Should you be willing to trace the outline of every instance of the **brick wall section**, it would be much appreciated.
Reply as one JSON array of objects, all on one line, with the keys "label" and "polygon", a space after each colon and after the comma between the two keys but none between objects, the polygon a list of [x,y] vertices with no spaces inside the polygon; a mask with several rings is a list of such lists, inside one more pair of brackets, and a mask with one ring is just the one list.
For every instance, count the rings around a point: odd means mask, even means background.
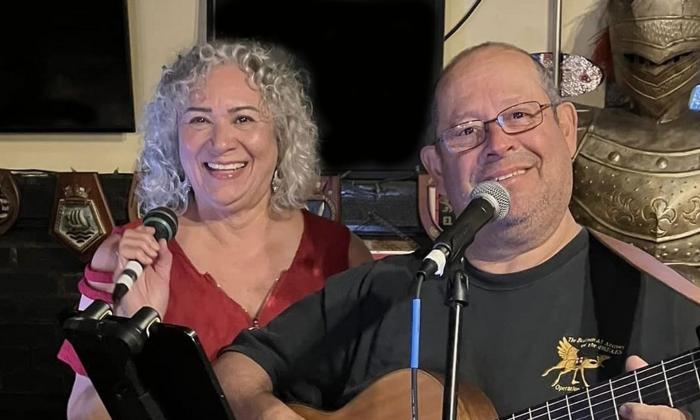
[{"label": "brick wall section", "polygon": [[[81,276],[83,265],[75,255],[55,242],[49,232],[56,180],[54,174],[12,175],[20,194],[20,214],[17,221],[0,239],[0,419],[65,419],[65,406],[73,379],[72,371],[56,359],[56,354],[63,337],[57,314],[76,306],[79,296],[76,285]],[[116,224],[127,221],[127,195],[131,180],[129,175],[108,174],[99,175]]]}]

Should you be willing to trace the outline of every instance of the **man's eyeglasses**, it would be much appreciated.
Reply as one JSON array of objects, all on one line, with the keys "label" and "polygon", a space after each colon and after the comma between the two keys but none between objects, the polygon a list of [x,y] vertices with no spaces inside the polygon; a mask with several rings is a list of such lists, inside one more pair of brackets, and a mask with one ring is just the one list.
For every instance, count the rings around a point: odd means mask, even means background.
[{"label": "man's eyeglasses", "polygon": [[495,122],[506,134],[518,134],[532,129],[540,125],[543,120],[542,112],[547,108],[552,106],[552,103],[542,104],[535,101],[528,101],[511,106],[503,110],[494,118],[486,121],[476,120],[466,121],[445,130],[440,136],[437,141],[443,143],[449,152],[455,154],[465,152],[478,146],[485,141],[486,126],[490,123]]}]

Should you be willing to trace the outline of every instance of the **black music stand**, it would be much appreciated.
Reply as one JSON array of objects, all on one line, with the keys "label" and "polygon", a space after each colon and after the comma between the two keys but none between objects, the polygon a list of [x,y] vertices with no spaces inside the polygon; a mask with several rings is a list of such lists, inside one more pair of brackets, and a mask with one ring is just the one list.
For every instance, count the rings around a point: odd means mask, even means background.
[{"label": "black music stand", "polygon": [[69,342],[73,345],[87,373],[99,395],[113,419],[146,420],[173,420],[199,418],[215,420],[229,420],[233,418],[220,386],[194,331],[184,327],[161,323],[156,311],[148,307],[141,308],[132,318],[113,316],[109,305],[101,301],[95,301],[87,308],[63,321],[63,329]]}]

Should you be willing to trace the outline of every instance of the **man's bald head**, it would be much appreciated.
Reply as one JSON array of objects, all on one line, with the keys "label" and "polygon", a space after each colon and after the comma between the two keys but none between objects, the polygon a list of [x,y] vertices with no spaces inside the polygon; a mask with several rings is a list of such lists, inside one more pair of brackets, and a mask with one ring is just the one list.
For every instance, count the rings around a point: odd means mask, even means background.
[{"label": "man's bald head", "polygon": [[437,127],[437,122],[439,118],[437,105],[440,94],[445,85],[448,84],[455,71],[468,65],[470,61],[477,60],[484,55],[495,53],[502,51],[506,51],[521,55],[531,62],[534,69],[539,78],[539,82],[542,88],[548,96],[550,103],[557,104],[561,102],[561,98],[559,92],[547,70],[528,53],[522,49],[508,43],[494,42],[486,42],[481,44],[465,49],[452,59],[448,65],[444,68],[436,85],[432,107],[432,120],[433,128]]}]

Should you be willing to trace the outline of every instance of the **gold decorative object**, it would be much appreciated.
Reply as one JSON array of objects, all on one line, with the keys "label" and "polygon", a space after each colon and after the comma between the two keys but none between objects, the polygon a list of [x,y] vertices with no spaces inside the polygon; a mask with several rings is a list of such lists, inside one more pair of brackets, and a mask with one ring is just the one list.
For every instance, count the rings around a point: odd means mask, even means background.
[{"label": "gold decorative object", "polygon": [[335,221],[340,222],[341,218],[340,203],[340,176],[322,176],[319,181],[313,194],[306,202],[306,209],[312,213]]},{"label": "gold decorative object", "polygon": [[51,232],[57,241],[77,253],[81,260],[86,261],[90,259],[95,249],[112,231],[114,223],[96,173],[86,173],[72,172],[57,174],[56,195],[57,201],[55,202],[51,226]]},{"label": "gold decorative object", "polygon": [[700,0],[646,0],[633,2],[614,0],[609,3],[610,35],[616,82],[630,98],[630,108],[591,109],[579,105],[579,145],[574,164],[575,183],[571,208],[578,221],[645,250],[696,284],[700,286],[700,114],[688,109],[688,99],[692,90],[700,81]]},{"label": "gold decorative object", "polygon": [[[601,69],[585,57],[578,55],[573,55],[561,53],[561,69],[560,96],[564,98],[570,98],[590,92],[596,89],[603,82],[603,73]],[[551,52],[545,53],[535,53],[530,55],[547,69],[551,71],[554,65]]]},{"label": "gold decorative object", "polygon": [[11,173],[9,170],[0,169],[0,235],[4,234],[15,222],[19,214],[19,194]]},{"label": "gold decorative object", "polygon": [[419,174],[418,179],[418,208],[420,220],[423,227],[428,236],[432,239],[436,239],[445,228],[452,226],[455,220],[455,216],[448,198],[439,194],[434,180],[427,174]]}]

